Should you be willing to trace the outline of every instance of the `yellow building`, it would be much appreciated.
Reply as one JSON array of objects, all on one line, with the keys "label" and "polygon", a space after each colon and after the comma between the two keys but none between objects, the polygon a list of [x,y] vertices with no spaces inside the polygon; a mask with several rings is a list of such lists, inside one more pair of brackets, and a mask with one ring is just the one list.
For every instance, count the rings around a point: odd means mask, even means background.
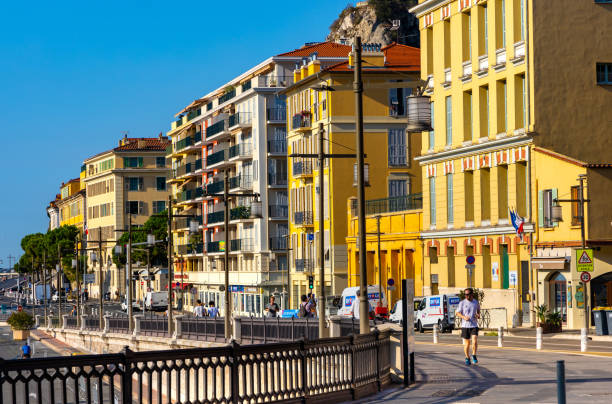
[{"label": "yellow building", "polygon": [[[289,212],[291,304],[296,307],[300,296],[309,292],[309,275],[314,275],[314,290],[319,293],[321,281],[318,277],[318,241],[323,231],[325,249],[324,258],[326,295],[338,295],[349,283],[349,252],[346,245],[347,227],[346,199],[356,195],[353,179],[355,159],[339,158],[328,159],[324,166],[324,183],[319,185],[319,168],[316,159],[291,157],[291,153],[317,153],[319,149],[319,136],[325,136],[324,152],[343,154],[354,152],[356,143],[353,80],[353,59],[322,69],[316,53],[294,71],[294,84],[287,89],[288,133]],[[370,186],[365,190],[368,198],[400,197],[421,191],[420,169],[411,160],[420,148],[420,137],[406,134],[405,99],[418,77],[419,49],[394,44],[387,47],[366,46],[363,56],[363,68],[364,94],[363,101],[366,162],[369,166]],[[324,200],[324,224],[319,221],[318,199],[322,193]],[[390,88],[395,81],[398,87]]]},{"label": "yellow building", "polygon": [[[421,156],[417,158],[422,167],[424,203],[422,236],[425,242],[424,272],[426,281],[422,293],[453,292],[468,285],[486,289],[483,307],[506,307],[509,325],[530,321],[530,290],[535,298],[537,273],[530,276],[531,254],[537,256],[531,234],[540,237],[546,234],[558,240],[576,240],[575,235],[554,228],[541,230],[543,204],[537,179],[545,173],[550,175],[546,190],[570,187],[555,174],[566,169],[563,155],[582,161],[584,165],[609,162],[612,145],[609,128],[602,120],[607,113],[605,106],[612,104],[612,93],[606,90],[608,61],[612,59],[611,48],[599,38],[610,37],[610,13],[603,13],[598,2],[555,1],[554,6],[539,0],[422,0],[410,10],[420,19],[422,79],[429,79],[428,93],[432,98],[433,131],[424,134]],[[535,174],[534,158],[540,156],[534,147],[560,153],[561,159],[552,159]],[[509,221],[509,209],[513,209],[525,220],[524,229],[527,234],[521,242]],[[470,278],[464,262],[466,255],[475,255],[477,267]],[[603,246],[610,242],[609,226],[599,241]],[[592,38],[593,46],[584,47],[584,38]],[[577,184],[574,171],[568,181]],[[600,187],[610,183],[598,178]]]},{"label": "yellow building", "polygon": [[60,199],[55,202],[59,215],[59,226],[74,225],[82,231],[84,224],[85,196],[84,185],[78,177],[60,185]]},{"label": "yellow building", "polygon": [[[419,236],[422,224],[422,201],[420,193],[411,196],[397,197],[366,201],[366,237],[368,285],[378,285],[380,280],[388,298],[388,306],[390,310],[401,297],[401,279],[413,279],[416,296],[422,290],[423,282],[422,262],[423,258],[423,243]],[[358,225],[357,208],[357,198],[350,198],[348,208],[348,231],[346,239],[349,259],[348,263],[349,287],[359,286],[359,250],[357,246]],[[383,271],[379,273],[379,264],[378,232],[380,232],[380,266]],[[389,288],[389,280],[393,280],[394,287]]]}]

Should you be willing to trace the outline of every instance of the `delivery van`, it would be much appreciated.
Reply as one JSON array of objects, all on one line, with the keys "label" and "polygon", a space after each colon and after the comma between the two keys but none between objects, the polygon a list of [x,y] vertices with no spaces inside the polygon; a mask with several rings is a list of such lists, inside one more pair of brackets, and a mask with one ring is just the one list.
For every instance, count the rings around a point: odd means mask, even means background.
[{"label": "delivery van", "polygon": [[167,310],[168,306],[168,292],[147,292],[145,296],[144,303],[145,309],[151,311],[163,311]]},{"label": "delivery van", "polygon": [[455,313],[460,300],[457,294],[444,294],[440,295],[427,296],[422,299],[415,313],[416,329],[422,332],[426,329],[432,329],[437,326],[439,332],[453,331],[455,322]]},{"label": "delivery van", "polygon": [[[392,322],[399,323],[402,327],[404,323],[403,321],[402,302],[402,298],[396,302],[396,303],[390,313],[389,320]],[[413,300],[414,322],[413,326],[417,327],[416,326],[416,313],[420,304],[424,297],[415,297]]]},{"label": "delivery van", "polygon": [[[379,299],[379,285],[367,285],[368,296],[368,300],[375,312],[377,317],[388,317],[388,305],[384,287],[382,289],[382,307],[378,307]],[[340,303],[341,306],[338,310],[338,315],[351,316],[351,310],[353,302],[357,297],[356,293],[359,287],[350,287],[344,289],[341,296]]]}]

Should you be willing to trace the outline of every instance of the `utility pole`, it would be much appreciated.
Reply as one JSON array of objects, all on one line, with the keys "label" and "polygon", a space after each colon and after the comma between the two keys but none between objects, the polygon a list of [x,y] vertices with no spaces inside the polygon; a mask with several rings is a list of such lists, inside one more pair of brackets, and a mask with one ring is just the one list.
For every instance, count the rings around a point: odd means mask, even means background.
[{"label": "utility pole", "polygon": [[80,318],[81,311],[81,297],[80,299],[81,293],[81,281],[79,275],[79,249],[78,238],[75,238],[75,248],[76,264],[75,266],[77,282],[77,325],[80,329],[80,325],[81,317]]},{"label": "utility pole", "polygon": [[[377,243],[378,265],[378,272],[379,294],[379,300],[378,307],[382,308],[382,269],[381,246],[381,236],[380,225],[381,215],[376,215],[377,225]],[[390,305],[390,301],[389,302]]]},{"label": "utility pole", "polygon": [[128,216],[128,246],[126,254],[126,294],[126,298],[128,318],[128,326],[130,333],[133,329],[133,318],[132,295],[132,267],[131,260],[132,240],[131,233],[132,221],[131,206]]},{"label": "utility pole", "polygon": [[360,301],[359,305],[360,321],[360,334],[368,334],[370,330],[369,323],[369,306],[367,292],[366,240],[365,193],[364,164],[363,111],[363,86],[361,74],[361,60],[362,48],[361,37],[357,36],[356,39],[353,53],[355,66],[354,73],[354,83],[356,122],[356,139],[358,194],[358,223],[359,245],[360,288]]},{"label": "utility pole", "polygon": [[319,123],[319,151],[318,155],[319,169],[319,254],[320,258],[319,275],[319,337],[323,338],[328,336],[328,330],[325,323],[326,312],[325,277],[325,261],[324,257],[325,251],[324,236],[325,228],[324,205],[324,165],[326,157],[324,151],[324,130],[323,123]]},{"label": "utility pole", "polygon": [[102,329],[103,327],[103,282],[102,259],[102,228],[98,226],[98,248],[99,256],[98,254],[99,272],[99,328]]},{"label": "utility pole", "polygon": [[61,251],[59,243],[58,244],[58,264],[57,268],[58,276],[58,304],[59,312],[58,316],[60,324],[61,326],[62,306],[61,302],[62,298],[62,293],[61,293],[63,286],[62,266],[61,257]]},{"label": "utility pole", "polygon": [[229,183],[228,170],[224,170],[224,226],[225,238],[224,261],[224,276],[225,298],[225,314],[224,318],[225,332],[225,338],[226,342],[229,342],[231,335],[231,307],[230,305],[231,299],[229,287],[229,250],[230,246],[229,233],[229,216],[230,212],[229,207]]},{"label": "utility pole", "polygon": [[47,319],[47,314],[48,316],[47,309],[47,291],[46,287],[47,285],[46,268],[46,249],[43,253],[43,276],[44,286],[43,284],[44,292],[43,290],[44,296],[44,314],[45,322]]},{"label": "utility pole", "polygon": [[168,277],[167,281],[168,297],[167,296],[168,304],[167,312],[168,324],[168,335],[171,337],[173,334],[173,312],[172,291],[173,267],[173,259],[172,255],[173,250],[172,243],[172,219],[173,215],[172,206],[172,196],[168,196],[168,212],[167,233],[168,263]]},{"label": "utility pole", "polygon": [[[579,179],[579,210],[581,226],[581,236],[582,248],[585,249],[586,247],[585,224],[585,212],[584,205],[585,201],[584,194],[584,176],[580,174]],[[588,304],[589,302],[587,290],[588,283],[583,281],[584,297],[584,327],[588,335],[589,325],[589,317]]]}]

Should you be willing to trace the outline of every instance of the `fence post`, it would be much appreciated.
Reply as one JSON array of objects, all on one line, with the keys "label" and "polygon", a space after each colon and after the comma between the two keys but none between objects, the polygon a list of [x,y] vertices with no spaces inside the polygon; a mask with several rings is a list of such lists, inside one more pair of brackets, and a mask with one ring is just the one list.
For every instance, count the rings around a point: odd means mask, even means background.
[{"label": "fence post", "polygon": [[175,334],[170,337],[173,339],[181,338],[182,334],[181,325],[184,315],[177,315],[175,316],[174,317],[174,322],[175,324],[174,329],[174,333]]},{"label": "fence post", "polygon": [[[234,339],[230,344],[231,362],[231,379],[230,383],[231,393],[231,399],[233,403],[237,404],[239,400],[239,394],[238,371],[238,362],[240,354],[239,350],[240,346]],[[253,389],[253,386],[250,387]],[[246,383],[245,388],[246,390]]]},{"label": "fence post", "polygon": [[267,342],[267,330],[265,317],[263,317],[263,339],[264,339],[263,343],[266,344]]},{"label": "fence post", "polygon": [[377,383],[378,391],[381,391],[381,369],[380,362],[381,358],[380,351],[380,332],[377,327],[376,329],[375,327],[374,334],[375,339],[376,355],[376,365],[377,379]]},{"label": "fence post", "polygon": [[355,336],[353,332],[350,336],[351,366],[351,389],[352,399],[355,400],[356,398],[356,375],[355,362],[356,364],[355,357],[355,342],[354,344]]},{"label": "fence post", "polygon": [[53,315],[49,315],[47,318],[47,328],[52,329],[53,327],[53,323],[52,318],[53,320]]},{"label": "fence post", "polygon": [[86,320],[88,316],[87,314],[81,314],[81,319],[80,330],[83,331],[85,330],[86,326]]},{"label": "fence post", "polygon": [[233,330],[234,334],[233,339],[239,342],[240,344],[242,341],[242,333],[241,322],[242,322],[240,317],[234,317],[234,326]]},{"label": "fence post", "polygon": [[581,352],[586,352],[588,348],[588,331],[586,328],[582,328],[581,331]]},{"label": "fence post", "polygon": [[62,329],[66,329],[67,327],[67,320],[69,316],[68,314],[63,314],[61,320],[61,327]]},{"label": "fence post", "polygon": [[503,347],[503,328],[501,325],[498,329],[498,347]]},{"label": "fence post", "polygon": [[105,314],[103,317],[104,321],[104,326],[102,334],[104,334],[103,335],[108,333],[110,329],[110,320],[111,316],[109,314]]},{"label": "fence post", "polygon": [[122,384],[121,388],[122,398],[122,403],[132,403],[132,368],[131,370],[132,352],[127,345],[121,352],[123,356],[123,365]]},{"label": "fence post", "polygon": [[308,359],[307,357],[306,342],[302,337],[299,342],[301,362],[302,374],[302,380],[303,400],[306,401],[309,392],[308,387],[308,368],[307,363]]},{"label": "fence post", "polygon": [[40,321],[41,317],[44,317],[41,315],[35,315],[35,326],[36,328],[40,327]]},{"label": "fence post", "polygon": [[294,329],[295,325],[294,320],[294,316],[291,316],[291,340],[294,341],[295,341],[295,334]]},{"label": "fence post", "polygon": [[436,324],[434,324],[433,329],[433,343],[436,344],[438,343],[438,328]]},{"label": "fence post", "polygon": [[251,325],[250,342],[252,345],[253,343],[254,326],[253,323],[253,316],[252,314],[250,315]]},{"label": "fence post", "polygon": [[134,317],[134,325],[133,336],[138,336],[136,335],[140,334],[141,322],[143,315],[137,315],[135,316]]},{"label": "fence post", "polygon": [[542,327],[537,327],[536,332],[536,349],[540,350],[542,347],[542,335],[543,331]]}]

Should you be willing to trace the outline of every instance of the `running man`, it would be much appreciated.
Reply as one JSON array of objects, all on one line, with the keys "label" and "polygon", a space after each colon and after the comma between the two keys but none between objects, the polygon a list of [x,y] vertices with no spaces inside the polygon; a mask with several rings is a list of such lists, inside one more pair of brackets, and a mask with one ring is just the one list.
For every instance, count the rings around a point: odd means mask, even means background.
[{"label": "running man", "polygon": [[[476,356],[477,350],[478,325],[477,321],[480,317],[480,307],[478,301],[474,299],[473,288],[468,288],[464,290],[465,297],[459,304],[457,308],[456,315],[462,319],[461,326],[461,334],[463,341],[465,357],[465,364],[469,366],[472,363],[477,365],[478,361]],[[470,362],[470,342],[472,346],[472,358]]]}]

